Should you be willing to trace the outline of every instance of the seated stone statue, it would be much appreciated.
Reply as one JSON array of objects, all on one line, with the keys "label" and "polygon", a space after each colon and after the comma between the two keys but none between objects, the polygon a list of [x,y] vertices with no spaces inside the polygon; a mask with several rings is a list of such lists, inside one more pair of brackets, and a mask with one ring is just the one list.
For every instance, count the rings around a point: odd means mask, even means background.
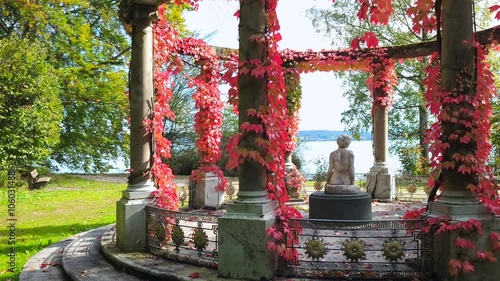
[{"label": "seated stone statue", "polygon": [[359,186],[355,185],[354,172],[354,153],[348,149],[351,141],[350,137],[346,135],[342,135],[337,138],[338,149],[331,153],[329,159],[329,167],[327,172],[327,176],[325,188],[325,193],[338,194],[350,194],[357,193],[361,190]]}]

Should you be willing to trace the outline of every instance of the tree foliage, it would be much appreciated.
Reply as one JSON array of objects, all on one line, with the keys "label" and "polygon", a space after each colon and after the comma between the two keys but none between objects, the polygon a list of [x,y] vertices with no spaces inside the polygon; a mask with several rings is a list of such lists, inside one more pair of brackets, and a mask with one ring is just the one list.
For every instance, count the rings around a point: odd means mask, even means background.
[{"label": "tree foliage", "polygon": [[[396,65],[396,71],[399,82],[395,89],[394,101],[389,113],[389,137],[392,141],[389,149],[398,156],[402,163],[403,172],[412,174],[427,173],[428,149],[424,141],[425,131],[428,126],[429,114],[425,107],[424,90],[421,82],[424,77],[424,68],[427,62],[423,60],[406,60]],[[394,24],[388,25],[375,25],[371,22],[358,20],[350,15],[357,9],[347,1],[337,1],[330,9],[309,9],[309,16],[318,32],[325,32],[334,38],[343,38],[340,42],[336,40],[333,44],[348,44],[355,38],[361,37],[367,32],[373,32],[379,39],[381,45],[400,45],[420,42],[432,39],[428,33],[415,33],[412,29],[411,19],[406,16],[406,9],[411,5],[410,1],[394,1],[394,13],[391,20]],[[343,94],[349,100],[349,108],[342,113],[342,122],[355,137],[366,131],[372,131],[372,120],[371,111],[373,99],[366,83],[369,74],[361,71],[337,72],[338,77],[343,79],[343,84],[347,91]]]},{"label": "tree foliage", "polygon": [[[46,49],[46,60],[53,68],[52,79],[59,81],[60,91],[54,91],[53,100],[64,107],[59,109],[59,113],[63,118],[58,131],[52,137],[57,140],[52,147],[50,158],[72,169],[79,169],[87,171],[105,171],[108,167],[107,163],[110,159],[122,156],[127,157],[126,149],[127,133],[125,129],[127,116],[126,77],[125,67],[129,50],[129,40],[117,15],[119,1],[79,0],[65,0],[61,1],[45,0],[37,1],[19,0],[0,0],[0,38],[22,38],[28,46],[35,42],[41,42],[33,45],[34,51]],[[45,155],[47,161],[49,155]]]},{"label": "tree foliage", "polygon": [[0,40],[0,61],[2,61],[0,69],[0,167],[6,168],[9,163],[17,166],[41,164],[45,162],[59,143],[60,123],[62,119],[62,105],[57,95],[61,92],[60,82],[57,78],[57,71],[46,61],[47,57],[46,50],[39,41],[30,41],[13,37],[5,37]]},{"label": "tree foliage", "polygon": [[[399,82],[395,89],[394,103],[389,112],[389,136],[391,140],[390,151],[398,156],[402,164],[402,172],[410,174],[428,174],[429,153],[428,146],[425,142],[425,133],[431,123],[435,121],[430,115],[425,106],[425,100],[423,95],[425,91],[422,81],[425,77],[424,68],[428,63],[428,59],[405,60],[396,65],[396,71]],[[377,25],[372,22],[360,20],[351,16],[358,8],[349,1],[337,1],[329,9],[320,9],[314,8],[307,11],[317,31],[327,34],[332,37],[332,45],[338,48],[348,46],[353,39],[363,37],[366,32],[373,32],[384,46],[402,45],[427,41],[434,39],[435,33],[428,33],[422,29],[417,32],[414,28],[412,20],[407,13],[407,9],[415,2],[409,0],[393,1],[394,11],[390,25]],[[349,108],[342,113],[342,122],[355,137],[363,132],[372,130],[372,118],[371,114],[372,102],[371,94],[365,82],[368,78],[368,74],[360,71],[352,71],[336,73],[338,77],[343,79],[343,85],[347,91],[343,94],[349,100]],[[488,18],[488,10],[477,8],[477,30],[488,26],[491,21]],[[482,1],[481,6],[488,6],[488,1]]]}]

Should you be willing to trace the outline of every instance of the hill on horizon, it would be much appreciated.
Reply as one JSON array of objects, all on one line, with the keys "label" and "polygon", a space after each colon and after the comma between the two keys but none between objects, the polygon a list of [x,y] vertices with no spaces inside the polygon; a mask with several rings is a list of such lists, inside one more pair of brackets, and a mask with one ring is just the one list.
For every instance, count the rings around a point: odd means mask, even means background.
[{"label": "hill on horizon", "polygon": [[[306,142],[321,141],[336,141],[338,137],[343,134],[349,135],[352,139],[352,135],[350,132],[344,131],[321,130],[299,130],[297,137]],[[371,140],[372,138],[371,132],[365,132],[360,135],[360,140]]]}]

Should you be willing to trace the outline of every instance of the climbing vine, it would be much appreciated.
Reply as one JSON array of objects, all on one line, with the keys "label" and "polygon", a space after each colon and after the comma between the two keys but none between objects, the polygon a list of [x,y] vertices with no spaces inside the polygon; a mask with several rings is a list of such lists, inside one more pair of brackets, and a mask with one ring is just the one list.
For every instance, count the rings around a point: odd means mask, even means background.
[{"label": "climbing vine", "polygon": [[[434,54],[427,69],[428,77],[423,81],[427,89],[425,96],[431,113],[437,116],[437,122],[432,125],[428,132],[427,139],[430,145],[432,174],[429,180],[429,186],[439,185],[438,176],[443,169],[453,170],[466,175],[474,175],[477,179],[477,183],[467,186],[492,214],[500,215],[500,202],[498,192],[498,187],[487,164],[491,148],[489,140],[490,130],[489,120],[492,114],[491,100],[496,92],[492,74],[486,61],[487,51],[480,44],[473,44],[477,51],[476,67],[477,75],[474,94],[463,94],[464,89],[470,89],[471,85],[458,79],[459,88],[444,92],[440,85],[441,77],[438,54]],[[435,235],[445,232],[452,232],[456,234],[454,239],[455,249],[454,257],[450,259],[448,266],[450,276],[456,276],[459,272],[468,273],[475,271],[474,263],[489,261],[497,261],[492,253],[499,250],[499,242],[500,234],[492,231],[489,236],[491,243],[491,250],[479,249],[472,239],[480,237],[483,233],[483,226],[481,222],[473,219],[463,222],[451,221],[447,218],[433,218],[427,220],[429,227],[436,227]],[[467,151],[454,153],[450,159],[443,159],[452,142],[460,144],[474,144],[474,154]],[[456,124],[456,131],[443,138],[443,127],[445,123]],[[426,208],[407,213],[404,218],[414,218],[421,217]],[[448,106],[459,103],[459,107]]]},{"label": "climbing vine", "polygon": [[148,126],[152,132],[155,146],[155,151],[153,158],[152,174],[158,189],[156,196],[158,206],[164,208],[171,210],[177,210],[179,205],[179,201],[172,171],[168,165],[163,160],[170,158],[171,141],[167,139],[163,136],[165,118],[174,119],[175,115],[169,105],[173,95],[171,88],[169,86],[171,82],[171,75],[180,71],[180,60],[171,60],[176,54],[178,50],[177,43],[177,33],[169,23],[165,19],[165,6],[159,6],[159,18],[153,29],[154,35],[154,84],[155,88],[153,120]]},{"label": "climbing vine", "polygon": [[[216,56],[212,54],[211,49],[204,41],[190,38],[182,39],[174,28],[165,18],[166,9],[165,5],[161,5],[158,12],[160,16],[154,26],[155,74],[155,102],[153,119],[148,126],[152,132],[155,145],[155,152],[153,159],[152,173],[158,189],[156,196],[158,206],[173,210],[178,209],[178,201],[176,187],[171,169],[163,160],[170,158],[171,142],[163,136],[165,119],[175,120],[175,115],[169,105],[172,98],[172,91],[170,87],[172,82],[172,75],[184,75],[184,63],[179,53],[192,53],[201,67],[201,74],[196,77],[187,77],[190,81],[189,86],[198,89],[193,96],[195,107],[198,111],[195,116],[195,130],[198,135],[196,145],[200,154],[200,168],[193,171],[191,179],[199,181],[207,172],[212,172],[219,177],[219,183],[216,187],[217,190],[225,190],[228,184],[221,171],[215,164],[221,157],[220,147],[223,103],[220,98],[219,87],[219,63]],[[186,5],[189,1],[176,1],[177,4]]]},{"label": "climbing vine", "polygon": [[[354,50],[361,48],[361,42],[368,48],[376,48],[378,40],[373,33],[368,31],[362,36],[353,40],[351,47],[342,56],[336,53],[311,56],[310,52],[279,51],[278,44],[281,39],[276,9],[279,0],[263,0],[266,8],[267,26],[263,41],[266,46],[266,61],[251,61],[239,62],[236,56],[230,56],[224,63],[225,73],[219,78],[220,69],[218,60],[202,40],[182,40],[162,16],[164,8],[160,6],[160,18],[155,27],[155,85],[156,89],[154,117],[149,126],[154,136],[156,151],[154,157],[153,174],[158,186],[158,205],[170,209],[177,209],[178,201],[172,173],[163,160],[170,157],[171,142],[163,137],[163,118],[176,118],[168,104],[173,97],[169,86],[172,74],[182,73],[183,63],[178,53],[184,51],[193,55],[202,64],[202,74],[193,79],[190,86],[198,88],[194,98],[198,112],[196,116],[197,145],[201,158],[201,168],[192,173],[192,179],[199,179],[204,172],[215,172],[221,179],[220,191],[225,188],[222,172],[214,165],[220,156],[219,142],[222,104],[218,95],[218,84],[221,79],[230,85],[229,101],[238,112],[238,79],[241,69],[246,69],[255,77],[265,77],[267,84],[266,93],[267,105],[246,111],[248,115],[258,117],[263,124],[242,123],[239,132],[229,140],[227,149],[230,156],[229,168],[238,167],[244,160],[252,159],[267,168],[267,188],[270,198],[278,202],[280,227],[270,227],[267,232],[274,240],[267,244],[288,260],[298,255],[295,250],[286,247],[285,242],[295,239],[287,220],[300,217],[300,212],[286,205],[288,198],[285,186],[284,153],[294,147],[293,136],[298,126],[298,117],[294,114],[300,105],[299,85],[292,84],[299,74],[314,71],[344,71],[353,69],[373,72],[373,76],[367,82],[372,92],[378,89],[386,94],[376,97],[376,103],[386,106],[392,105],[392,86],[397,82],[393,70],[394,61],[380,59],[385,55],[383,49],[373,49],[369,52],[370,58],[356,57]],[[437,122],[431,126],[428,134],[433,172],[429,185],[434,186],[440,172],[444,169],[453,169],[462,174],[477,175],[477,183],[468,186],[491,213],[500,214],[500,202],[498,196],[498,188],[491,177],[491,171],[486,164],[491,148],[489,137],[491,110],[490,101],[495,92],[493,77],[485,60],[486,52],[482,46],[474,44],[477,49],[477,76],[474,95],[462,94],[460,88],[453,91],[442,91],[440,84],[439,58],[434,54],[427,70],[428,76],[424,81],[427,89],[426,98],[429,111],[437,117]],[[500,234],[494,232],[489,235],[492,246],[491,251],[477,250],[471,239],[471,233],[482,234],[483,228],[479,222],[472,220],[458,223],[443,219],[429,219],[429,232],[431,226],[438,226],[436,234],[448,231],[458,232],[455,242],[456,249],[476,249],[474,257],[458,255],[449,262],[450,275],[456,275],[460,271],[465,273],[474,271],[473,261],[493,261],[494,257],[491,252],[500,250]],[[437,27],[433,0],[416,0],[407,13],[413,22],[413,31],[417,33],[436,31]],[[387,24],[392,12],[392,0],[358,0],[359,7],[358,18],[376,24]],[[255,132],[266,136],[257,140],[260,151],[243,151],[237,147],[243,132]],[[450,147],[450,143],[474,144],[473,153],[456,153],[449,159],[443,159],[444,152]],[[468,129],[458,130],[443,138],[443,126],[452,123]],[[172,0],[176,4],[197,6],[198,0]],[[425,210],[418,210],[407,214],[406,218],[421,216]],[[500,19],[500,5],[495,5],[489,8]],[[463,104],[469,106],[453,107],[443,107],[443,104]],[[283,68],[284,63],[294,62],[293,67],[287,70]],[[256,37],[251,40],[263,40]]]}]

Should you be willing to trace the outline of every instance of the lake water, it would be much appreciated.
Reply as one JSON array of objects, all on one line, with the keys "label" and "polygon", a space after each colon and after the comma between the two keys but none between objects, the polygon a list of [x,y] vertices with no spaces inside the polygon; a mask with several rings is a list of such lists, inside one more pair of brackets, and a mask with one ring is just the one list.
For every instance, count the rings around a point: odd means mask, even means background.
[{"label": "lake water", "polygon": [[[323,157],[328,161],[329,154],[334,150],[338,148],[336,141],[316,141],[314,142],[305,142],[301,144],[300,149],[304,160],[304,164],[301,171],[305,174],[314,174],[316,171],[316,167],[313,162],[318,158]],[[355,157],[355,173],[360,174],[367,173],[373,165],[374,159],[372,149],[372,140],[366,140],[364,141],[352,141],[349,147],[354,153]],[[110,163],[114,168],[109,171],[109,173],[125,173],[126,166],[122,158],[115,161],[110,161]],[[400,166],[400,162],[396,156],[389,155],[388,160],[389,169],[394,172],[398,170]],[[62,167],[59,173],[83,173],[83,171],[78,171],[72,170]]]},{"label": "lake water", "polygon": [[[323,157],[328,161],[329,154],[333,151],[338,148],[336,141],[317,141],[313,142],[305,142],[299,146],[304,160],[304,164],[301,171],[305,174],[314,174],[316,171],[316,167],[314,164],[314,160]],[[374,162],[374,159],[371,140],[355,141],[353,140],[348,148],[352,150],[355,156],[355,173],[368,173]],[[389,154],[387,163],[390,170],[394,172],[398,170],[401,163],[397,157]]]}]

